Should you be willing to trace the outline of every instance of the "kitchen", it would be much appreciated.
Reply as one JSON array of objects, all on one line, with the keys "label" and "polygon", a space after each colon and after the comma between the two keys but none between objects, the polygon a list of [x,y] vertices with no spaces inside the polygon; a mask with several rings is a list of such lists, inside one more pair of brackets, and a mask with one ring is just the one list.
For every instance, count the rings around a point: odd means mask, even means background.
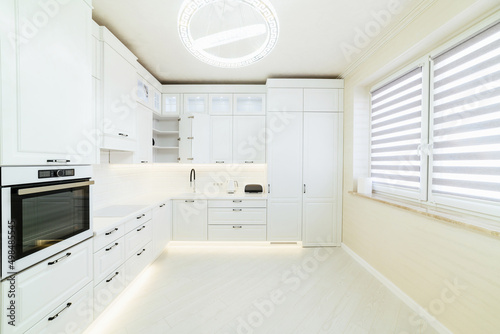
[{"label": "kitchen", "polygon": [[[250,1],[178,1],[117,4],[107,0],[39,1],[7,0],[0,4],[2,247],[2,333],[158,332],[187,333],[294,333],[403,333],[494,333],[498,331],[499,264],[498,159],[498,111],[496,43],[500,7],[496,1],[360,1],[335,4],[322,0],[310,6],[299,2],[262,1],[254,8]],[[459,50],[468,44],[484,53],[460,83],[439,80],[457,75],[447,64],[456,60],[466,73]],[[455,103],[457,85],[464,84],[475,100],[462,102],[461,106],[474,106],[460,113],[463,123],[447,129],[447,103]],[[383,113],[411,102],[413,107],[400,112],[402,129],[396,128],[394,118]],[[446,164],[445,156],[460,153],[464,164]],[[460,139],[478,140],[469,156]],[[484,135],[461,134],[481,125]],[[412,146],[396,157],[400,145]],[[222,21],[237,26],[217,28]],[[401,94],[402,81],[410,95]],[[297,16],[309,24],[296,24]]]}]

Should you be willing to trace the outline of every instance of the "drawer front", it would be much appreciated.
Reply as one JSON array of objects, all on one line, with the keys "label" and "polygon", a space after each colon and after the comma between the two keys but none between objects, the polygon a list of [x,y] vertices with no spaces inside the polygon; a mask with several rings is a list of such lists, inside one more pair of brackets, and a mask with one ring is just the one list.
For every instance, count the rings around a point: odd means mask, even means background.
[{"label": "drawer front", "polygon": [[90,325],[93,320],[93,313],[92,309],[93,297],[93,288],[91,283],[90,283],[63,303],[54,309],[46,316],[26,333],[29,334],[39,334],[72,333],[76,334],[81,333]]},{"label": "drawer front", "polygon": [[120,225],[113,227],[106,231],[99,234],[94,237],[94,251],[97,251],[118,239],[124,236],[124,226],[125,225],[121,224]]},{"label": "drawer front", "polygon": [[98,284],[94,288],[94,318],[97,318],[116,297],[124,290],[126,286],[125,275],[125,264],[117,268],[113,271],[107,276]]},{"label": "drawer front", "polygon": [[4,303],[14,300],[16,307],[16,327],[9,326],[6,321],[2,321],[2,333],[23,333],[77,292],[84,286],[92,281],[93,240],[87,240],[36,265],[19,274],[15,279],[15,299],[8,298],[8,294],[11,283],[7,280],[2,283],[2,297]]},{"label": "drawer front", "polygon": [[152,260],[153,256],[153,251],[152,242],[150,242],[133,254],[125,263],[125,280],[128,285],[143,269],[149,265]]},{"label": "drawer front", "polygon": [[266,241],[266,225],[210,225],[208,228],[208,237],[209,241]]},{"label": "drawer front", "polygon": [[118,267],[124,263],[125,259],[125,247],[124,238],[121,238],[107,245],[103,248],[94,254],[94,285],[97,285],[99,283],[107,276]]},{"label": "drawer front", "polygon": [[125,259],[127,259],[131,256],[140,248],[152,240],[152,226],[150,222],[140,225],[130,232],[125,235]]},{"label": "drawer front", "polygon": [[151,219],[152,218],[152,214],[151,210],[148,210],[127,221],[124,223],[125,227],[125,234],[130,232]]},{"label": "drawer front", "polygon": [[264,199],[252,200],[254,199],[245,199],[243,200],[208,200],[208,208],[242,208],[246,207],[259,208],[267,208],[267,201]]},{"label": "drawer front", "polygon": [[255,224],[259,225],[266,224],[266,208],[210,208],[208,211],[208,224]]}]

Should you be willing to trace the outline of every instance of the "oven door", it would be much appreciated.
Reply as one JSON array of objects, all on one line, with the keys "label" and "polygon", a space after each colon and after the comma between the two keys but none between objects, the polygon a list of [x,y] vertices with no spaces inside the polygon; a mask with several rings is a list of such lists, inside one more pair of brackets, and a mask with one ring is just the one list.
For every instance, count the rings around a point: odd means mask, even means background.
[{"label": "oven door", "polygon": [[53,182],[2,188],[2,278],[10,276],[31,266],[92,236],[91,204],[90,197],[90,185],[94,183],[88,179],[63,182]]}]

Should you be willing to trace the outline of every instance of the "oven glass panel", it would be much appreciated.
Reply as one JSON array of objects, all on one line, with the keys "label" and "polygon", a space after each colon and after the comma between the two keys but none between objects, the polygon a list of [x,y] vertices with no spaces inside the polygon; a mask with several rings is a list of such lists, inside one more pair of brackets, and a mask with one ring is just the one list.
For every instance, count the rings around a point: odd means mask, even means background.
[{"label": "oven glass panel", "polygon": [[12,188],[11,201],[12,219],[14,223],[15,235],[16,260],[31,254],[39,250],[50,246],[90,229],[89,202],[89,186],[81,186],[66,189],[47,191],[24,195],[17,194],[21,188]]}]

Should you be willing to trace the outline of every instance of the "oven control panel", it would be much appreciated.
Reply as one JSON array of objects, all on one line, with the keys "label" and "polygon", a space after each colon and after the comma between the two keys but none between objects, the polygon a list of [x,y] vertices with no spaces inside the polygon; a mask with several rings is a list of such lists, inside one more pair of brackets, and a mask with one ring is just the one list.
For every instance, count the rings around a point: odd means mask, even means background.
[{"label": "oven control panel", "polygon": [[64,177],[68,177],[75,176],[75,169],[56,169],[52,170],[39,170],[38,173],[38,178],[41,179],[47,178]]}]

